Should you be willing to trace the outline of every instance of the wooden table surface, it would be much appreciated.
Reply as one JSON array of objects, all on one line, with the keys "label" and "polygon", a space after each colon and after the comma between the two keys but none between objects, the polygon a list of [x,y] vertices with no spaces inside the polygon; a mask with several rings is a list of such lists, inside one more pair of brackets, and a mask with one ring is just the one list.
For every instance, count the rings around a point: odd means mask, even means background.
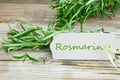
[{"label": "wooden table surface", "polygon": [[[30,61],[23,63],[20,61],[12,59],[12,55],[17,54],[23,54],[27,51],[21,51],[13,52],[9,53],[9,54],[2,50],[1,52],[0,50],[0,80],[120,80],[120,72],[116,70],[110,62],[111,61],[59,61],[61,60],[57,61],[52,59],[50,50],[34,51],[27,50],[30,54],[31,55],[38,58],[39,60],[39,62],[38,63],[34,63]],[[18,19],[22,19],[28,21],[33,22],[40,25],[44,27],[46,27],[48,23],[48,21],[54,18],[56,12],[55,10],[51,10],[48,6],[48,4],[42,4],[32,3],[34,4],[27,3],[23,4],[19,3],[6,3],[4,1],[6,0],[0,0],[3,1],[4,3],[0,3],[0,42],[2,42],[2,38],[7,38],[7,36],[6,34],[9,29],[8,27],[8,23],[14,28],[20,29],[19,28],[18,23],[14,20]],[[114,32],[120,32],[120,11],[116,12],[116,17],[112,17],[111,19],[101,19],[94,17],[95,18],[90,18],[84,26],[85,26],[85,29],[90,30],[96,29],[100,27],[106,28],[105,29],[105,31]],[[119,60],[115,62],[120,69],[120,60]]]}]

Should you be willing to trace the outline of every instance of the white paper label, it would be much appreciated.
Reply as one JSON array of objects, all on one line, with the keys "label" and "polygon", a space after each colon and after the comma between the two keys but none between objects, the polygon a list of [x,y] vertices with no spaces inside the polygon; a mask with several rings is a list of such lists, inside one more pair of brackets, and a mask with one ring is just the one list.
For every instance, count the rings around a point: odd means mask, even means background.
[{"label": "white paper label", "polygon": [[[67,60],[65,59],[74,60],[109,60],[108,56],[106,52],[106,48],[109,44],[113,49],[117,48],[115,46],[116,42],[115,44],[115,36],[114,34],[98,33],[61,33],[61,34],[54,36],[53,40],[50,46],[52,53],[53,59],[63,59]],[[111,54],[112,58],[115,58],[115,55],[113,54]]]}]

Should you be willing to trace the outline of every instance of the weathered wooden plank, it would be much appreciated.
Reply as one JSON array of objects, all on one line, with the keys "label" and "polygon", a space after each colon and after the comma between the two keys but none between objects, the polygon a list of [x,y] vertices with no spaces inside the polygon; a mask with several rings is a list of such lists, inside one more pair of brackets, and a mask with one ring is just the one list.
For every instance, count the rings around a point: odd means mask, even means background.
[{"label": "weathered wooden plank", "polygon": [[[104,67],[102,68],[98,66],[99,67],[90,66],[92,67],[90,67],[86,65],[86,67],[80,65],[76,66],[72,65],[59,65],[55,63],[59,63],[57,62],[53,62],[49,64],[44,64],[44,65],[40,63],[36,63],[28,62],[23,63],[18,61],[0,61],[0,78],[3,78],[5,80],[11,79],[14,80],[18,79],[19,80],[19,77],[22,80],[34,80],[32,79],[36,80],[41,79],[46,80],[50,79],[48,80],[77,80],[81,79],[90,80],[102,80],[107,79],[105,80],[116,79],[114,80],[118,79],[119,80],[120,78],[120,73],[116,70],[113,68],[104,68]],[[85,64],[85,62],[81,63],[84,64]],[[91,64],[91,65],[95,65],[93,64]],[[96,65],[96,62],[95,64]]]},{"label": "weathered wooden plank", "polygon": [[40,3],[45,4],[51,3],[51,0],[0,0],[0,3],[25,3],[23,4],[28,3],[26,4],[30,3],[28,4],[34,4],[34,3],[38,4],[42,4]]},{"label": "weathered wooden plank", "polygon": [[50,50],[39,50],[41,51],[37,50],[39,51],[26,50],[18,51],[7,53],[7,52],[2,50],[1,52],[0,50],[0,60],[3,61],[10,61],[8,60],[12,61],[10,60],[15,60],[17,59],[13,59],[12,56],[15,55],[22,55],[26,53],[26,52],[32,56],[36,58],[41,60],[42,58],[43,60],[47,58],[51,58],[51,54]]},{"label": "weathered wooden plank", "polygon": [[0,4],[0,22],[15,22],[17,18],[18,19],[23,19],[29,21],[42,23],[43,22],[47,22],[55,16],[55,12],[57,11],[50,9],[48,4],[9,4],[5,3],[7,4],[1,3]]}]

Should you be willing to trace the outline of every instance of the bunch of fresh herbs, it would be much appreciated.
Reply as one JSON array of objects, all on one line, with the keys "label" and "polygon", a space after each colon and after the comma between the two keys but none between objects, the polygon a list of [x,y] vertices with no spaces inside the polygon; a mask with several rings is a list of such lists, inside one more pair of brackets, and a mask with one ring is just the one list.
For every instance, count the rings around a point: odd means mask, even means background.
[{"label": "bunch of fresh herbs", "polygon": [[67,29],[71,32],[72,32],[75,24],[79,22],[80,24],[80,32],[84,32],[83,25],[89,17],[93,16],[97,16],[102,18],[106,17],[110,17],[111,15],[115,15],[115,10],[119,8],[120,8],[120,0],[51,0],[55,3],[52,5],[51,6],[52,8],[57,10],[57,17],[58,18],[54,19],[54,22],[56,29],[64,30]]}]

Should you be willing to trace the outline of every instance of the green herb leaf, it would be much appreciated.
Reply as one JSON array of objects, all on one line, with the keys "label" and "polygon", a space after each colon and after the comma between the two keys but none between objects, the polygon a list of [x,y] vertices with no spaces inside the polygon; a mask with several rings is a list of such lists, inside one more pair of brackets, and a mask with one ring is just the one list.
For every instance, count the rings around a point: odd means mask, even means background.
[{"label": "green herb leaf", "polygon": [[32,61],[35,62],[40,62],[38,60],[32,57],[26,53],[27,57]]},{"label": "green herb leaf", "polygon": [[24,62],[28,59],[34,62],[40,62],[38,60],[32,57],[27,53],[23,54],[25,55],[17,56],[13,56],[13,58],[18,59],[22,59],[23,63]]},{"label": "green herb leaf", "polygon": [[50,38],[51,38],[56,35],[62,32],[63,31],[55,31],[55,32],[49,35],[45,36],[42,40],[44,40],[44,41]]},{"label": "green herb leaf", "polygon": [[21,56],[12,56],[13,58],[17,59],[21,59],[25,56],[23,55]]}]

